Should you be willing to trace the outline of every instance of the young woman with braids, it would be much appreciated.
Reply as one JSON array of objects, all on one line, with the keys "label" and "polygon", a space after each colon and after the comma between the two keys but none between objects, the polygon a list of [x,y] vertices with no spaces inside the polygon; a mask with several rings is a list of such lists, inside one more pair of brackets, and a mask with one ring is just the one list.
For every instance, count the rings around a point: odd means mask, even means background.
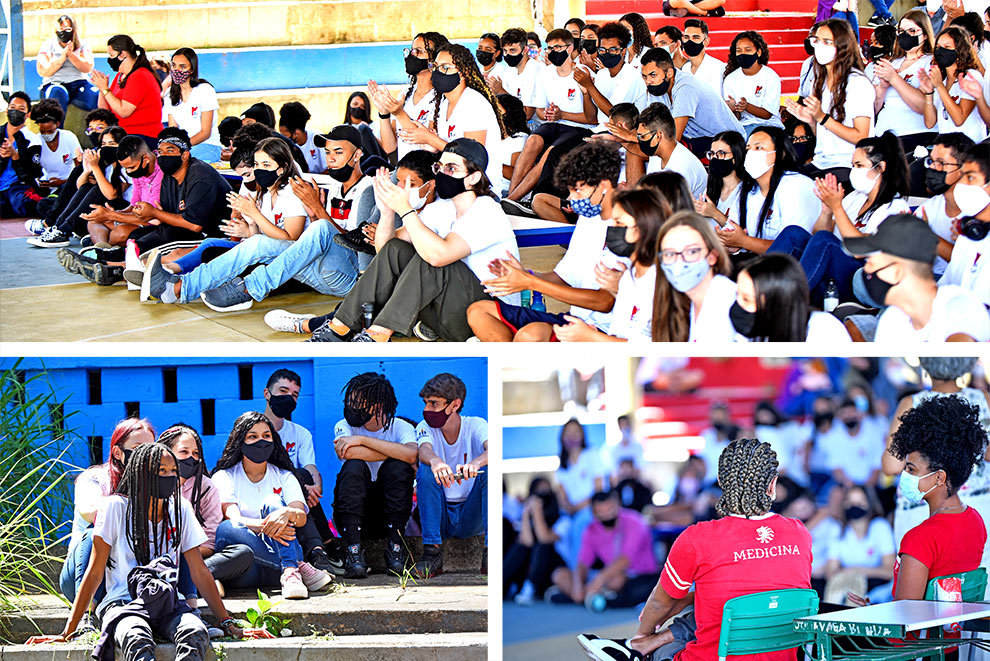
[{"label": "young woman with braids", "polygon": [[381,121],[381,141],[384,151],[390,155],[395,151],[395,163],[408,153],[418,147],[404,138],[404,132],[415,128],[414,123],[428,128],[431,118],[431,110],[435,106],[436,96],[433,86],[430,65],[434,63],[438,49],[448,43],[445,36],[437,32],[425,32],[415,35],[410,48],[405,49],[405,71],[410,77],[410,81],[398,100],[387,89],[373,80],[368,81],[368,93],[379,114]]},{"label": "young woman with braids", "polygon": [[[110,453],[106,463],[87,468],[75,479],[73,523],[66,559],[60,575],[60,590],[68,600],[73,600],[78,592],[93,549],[93,524],[111,494],[115,493],[123,475],[127,463],[135,448],[142,444],[155,442],[155,431],[147,419],[128,418],[117,424],[111,436]],[[103,595],[97,592],[98,602]]]},{"label": "young woman with braids", "polygon": [[229,581],[229,587],[257,588],[281,585],[283,599],[308,599],[309,592],[320,590],[333,580],[330,575],[303,561],[302,548],[296,538],[296,529],[305,525],[307,518],[305,500],[301,487],[293,472],[293,464],[270,420],[261,412],[245,412],[235,421],[222,454],[211,475],[218,492],[224,519],[217,527],[215,547],[217,553],[222,553],[230,544],[247,545],[254,554],[254,562],[245,573]]},{"label": "young woman with braids", "polygon": [[385,563],[388,572],[401,576],[409,564],[407,548],[402,536],[411,513],[414,477],[419,452],[414,425],[395,417],[397,402],[392,385],[382,373],[366,372],[351,378],[343,389],[343,418],[334,426],[334,449],[343,466],[337,474],[334,492],[333,517],[345,545],[344,574],[347,578],[365,578],[369,572],[362,546],[363,539],[386,538]]},{"label": "young woman with braids", "polygon": [[[181,496],[191,504],[197,520],[203,529],[207,539],[199,548],[208,568],[213,576],[220,594],[224,595],[223,583],[244,574],[253,564],[253,553],[247,545],[229,545],[219,552],[215,552],[216,529],[223,517],[219,492],[208,475],[204,462],[202,441],[199,435],[192,427],[180,422],[172,425],[160,435],[159,442],[167,446],[173,452],[178,462],[179,488]],[[181,563],[179,582],[179,591],[188,599],[197,597],[196,591],[189,575],[187,562],[183,559]]]},{"label": "young woman with braids", "polygon": [[[164,557],[177,569],[180,556],[188,564],[189,574],[227,635],[240,638],[243,633],[228,614],[199,550],[206,537],[189,502],[180,496],[178,488],[178,463],[174,454],[162,443],[148,442],[134,450],[114,491],[97,517],[93,534],[93,554],[73,603],[67,623],[60,635],[32,638],[29,643],[65,642],[74,634],[100,583],[105,580],[107,595],[96,611],[103,623],[114,622],[112,639],[99,643],[119,647],[125,661],[153,658],[155,653],[154,633],[176,644],[180,652],[178,658],[188,661],[203,661],[209,646],[207,627],[197,615],[187,610],[181,611],[164,626],[154,630],[144,617],[120,613],[119,609],[128,607],[132,600],[128,575],[135,567],[146,566]],[[158,575],[176,587],[179,571]]]},{"label": "young woman with braids", "polygon": [[423,125],[404,127],[401,137],[409,142],[436,151],[443,151],[448,143],[459,138],[469,138],[484,146],[488,154],[488,162],[485,172],[493,190],[502,190],[502,164],[501,143],[506,134],[496,96],[481,75],[471,51],[462,45],[447,43],[438,48],[435,61],[430,66],[433,87],[436,92],[430,129]]},{"label": "young woman with braids", "polygon": [[[640,658],[651,653],[654,660],[705,661],[716,658],[724,603],[735,597],[777,589],[810,589],[812,539],[803,522],[770,512],[776,493],[778,459],[770,444],[754,439],[741,439],[730,442],[719,458],[718,481],[723,493],[715,507],[720,519],[696,523],[688,527],[672,545],[658,583],[642,611],[637,632],[629,640],[606,640],[590,634],[578,635],[578,640],[593,658],[609,661],[620,658]],[[796,659],[794,649],[764,655],[760,658],[779,660]],[[657,632],[658,627],[692,603],[695,612],[675,618],[668,628]]]}]

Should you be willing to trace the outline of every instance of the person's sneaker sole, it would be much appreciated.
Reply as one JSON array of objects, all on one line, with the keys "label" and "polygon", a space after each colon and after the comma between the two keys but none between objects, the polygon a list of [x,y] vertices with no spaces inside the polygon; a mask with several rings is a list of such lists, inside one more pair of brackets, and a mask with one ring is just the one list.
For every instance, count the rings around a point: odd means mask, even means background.
[{"label": "person's sneaker sole", "polygon": [[309,596],[307,588],[303,585],[298,587],[288,587],[284,586],[282,587],[281,596],[285,599],[307,599]]},{"label": "person's sneaker sole", "polygon": [[435,332],[420,321],[415,324],[412,330],[415,337],[425,342],[435,342],[440,338]]},{"label": "person's sneaker sole", "polygon": [[536,219],[540,217],[531,209],[521,203],[513,200],[503,199],[501,202],[502,210],[508,214]]},{"label": "person's sneaker sole", "polygon": [[201,301],[210,309],[219,312],[233,312],[246,310],[251,308],[254,304],[254,300],[250,299],[242,303],[227,307],[220,307],[210,303],[207,299],[204,291],[200,296]]},{"label": "person's sneaker sole", "polygon": [[140,294],[139,298],[142,303],[151,300],[150,285],[151,287],[151,275],[157,262],[160,266],[161,260],[160,252],[158,248],[153,248],[150,252],[148,258],[146,268],[144,272],[140,286]]},{"label": "person's sneaker sole", "polygon": [[129,269],[125,269],[123,273],[125,281],[130,285],[135,286],[136,290],[140,290],[144,275],[144,271],[141,271]]},{"label": "person's sneaker sole", "polygon": [[102,263],[92,263],[81,261],[79,265],[81,275],[89,281],[101,286],[106,286],[114,284],[117,281],[113,279],[111,272],[111,268]]},{"label": "person's sneaker sole", "polygon": [[25,241],[30,245],[41,248],[63,248],[69,246],[71,242],[69,239],[65,239],[57,241],[44,241],[39,237],[31,237]]},{"label": "person's sneaker sole", "polygon": [[78,255],[67,249],[63,248],[57,252],[57,259],[60,265],[68,272],[76,275],[80,274],[80,261]]},{"label": "person's sneaker sole", "polygon": [[272,310],[265,314],[264,319],[265,324],[274,331],[296,333],[300,334],[304,332],[302,328],[302,323],[310,319],[315,318],[315,315],[309,314],[294,314],[284,310]]},{"label": "person's sneaker sole", "polygon": [[333,581],[332,575],[325,572],[325,575],[316,581],[312,584],[305,584],[307,589],[311,592],[315,592],[319,591],[328,585],[330,585]]},{"label": "person's sneaker sole", "polygon": [[618,661],[636,659],[642,659],[643,656],[632,650],[611,640],[600,638],[591,634],[581,634],[577,636],[578,642],[587,653],[589,658],[601,661]]}]

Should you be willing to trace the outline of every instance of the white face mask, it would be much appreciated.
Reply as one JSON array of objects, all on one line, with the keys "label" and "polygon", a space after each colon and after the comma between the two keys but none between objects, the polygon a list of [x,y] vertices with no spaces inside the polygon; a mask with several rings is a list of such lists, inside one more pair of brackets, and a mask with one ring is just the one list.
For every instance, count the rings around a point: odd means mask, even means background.
[{"label": "white face mask", "polygon": [[990,203],[990,194],[981,186],[968,184],[956,183],[953,193],[957,205],[964,216],[975,216],[984,210]]},{"label": "white face mask", "polygon": [[870,179],[870,172],[875,168],[869,168],[853,167],[850,172],[849,179],[851,186],[857,191],[868,194],[871,192],[880,180],[879,176],[874,179]]},{"label": "white face mask", "polygon": [[930,15],[934,15],[942,6],[941,0],[926,0],[926,10]]},{"label": "white face mask", "polygon": [[48,143],[52,142],[58,138],[58,132],[57,130],[49,134],[40,133],[40,135],[44,142]]},{"label": "white face mask", "polygon": [[833,45],[828,45],[818,42],[814,47],[815,58],[818,63],[823,66],[829,64],[834,60],[836,53],[836,47]]},{"label": "white face mask", "polygon": [[427,196],[420,197],[420,190],[429,184],[424,184],[423,186],[411,190],[409,196],[409,202],[412,208],[417,211],[421,210],[425,205],[427,200]]},{"label": "white face mask", "polygon": [[744,162],[744,169],[753,179],[757,179],[771,169],[772,165],[769,161],[770,152],[764,151],[748,150]]}]

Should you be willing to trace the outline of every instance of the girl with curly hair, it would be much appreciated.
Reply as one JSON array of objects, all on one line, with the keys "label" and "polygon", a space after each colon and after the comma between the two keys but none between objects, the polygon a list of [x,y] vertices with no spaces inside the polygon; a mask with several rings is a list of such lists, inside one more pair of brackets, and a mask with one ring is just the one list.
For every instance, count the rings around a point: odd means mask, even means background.
[{"label": "girl with curly hair", "polygon": [[722,96],[745,128],[748,136],[760,125],[783,126],[780,116],[780,98],[781,84],[779,75],[769,66],[769,49],[763,37],[757,31],[746,31],[737,35],[732,42],[722,84]]}]

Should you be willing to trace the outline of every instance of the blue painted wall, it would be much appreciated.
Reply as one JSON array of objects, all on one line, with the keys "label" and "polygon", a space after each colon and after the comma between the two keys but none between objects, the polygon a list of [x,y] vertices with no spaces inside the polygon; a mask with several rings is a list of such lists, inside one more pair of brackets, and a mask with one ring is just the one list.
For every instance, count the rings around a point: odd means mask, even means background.
[{"label": "blue painted wall", "polygon": [[[418,394],[423,384],[436,373],[449,372],[461,378],[467,387],[464,415],[488,417],[487,358],[392,358],[379,360],[352,358],[273,359],[225,359],[221,362],[207,358],[33,358],[22,360],[18,367],[30,378],[43,368],[48,370],[48,380],[60,400],[67,398],[65,412],[79,411],[69,422],[83,438],[70,444],[65,460],[81,468],[91,464],[87,437],[104,437],[100,457],[106,458],[113,428],[125,415],[126,402],[139,402],[141,416],[150,419],[158,433],[180,420],[202,431],[201,399],[215,399],[216,434],[203,436],[205,458],[210,469],[217,462],[235,418],[248,410],[264,411],[263,390],[271,373],[282,367],[298,372],[302,381],[301,394],[291,419],[313,431],[318,466],[324,478],[324,505],[332,503],[334,479],[341,465],[332,448],[333,427],[342,417],[342,389],[350,378],[365,371],[383,372],[394,386],[398,402],[398,414],[419,423],[423,406]],[[176,368],[177,402],[164,402],[163,368]],[[251,366],[251,399],[241,399],[238,366]],[[91,404],[88,372],[99,370],[101,403]],[[14,366],[15,358],[0,360],[2,370]],[[36,391],[46,386],[39,382],[32,385]]]},{"label": "blue painted wall", "polygon": [[[560,437],[561,425],[546,426],[505,427],[502,431],[503,458],[513,459],[542,456],[557,456],[560,452]],[[605,443],[606,431],[606,424],[584,424],[588,447],[600,447]]]}]

